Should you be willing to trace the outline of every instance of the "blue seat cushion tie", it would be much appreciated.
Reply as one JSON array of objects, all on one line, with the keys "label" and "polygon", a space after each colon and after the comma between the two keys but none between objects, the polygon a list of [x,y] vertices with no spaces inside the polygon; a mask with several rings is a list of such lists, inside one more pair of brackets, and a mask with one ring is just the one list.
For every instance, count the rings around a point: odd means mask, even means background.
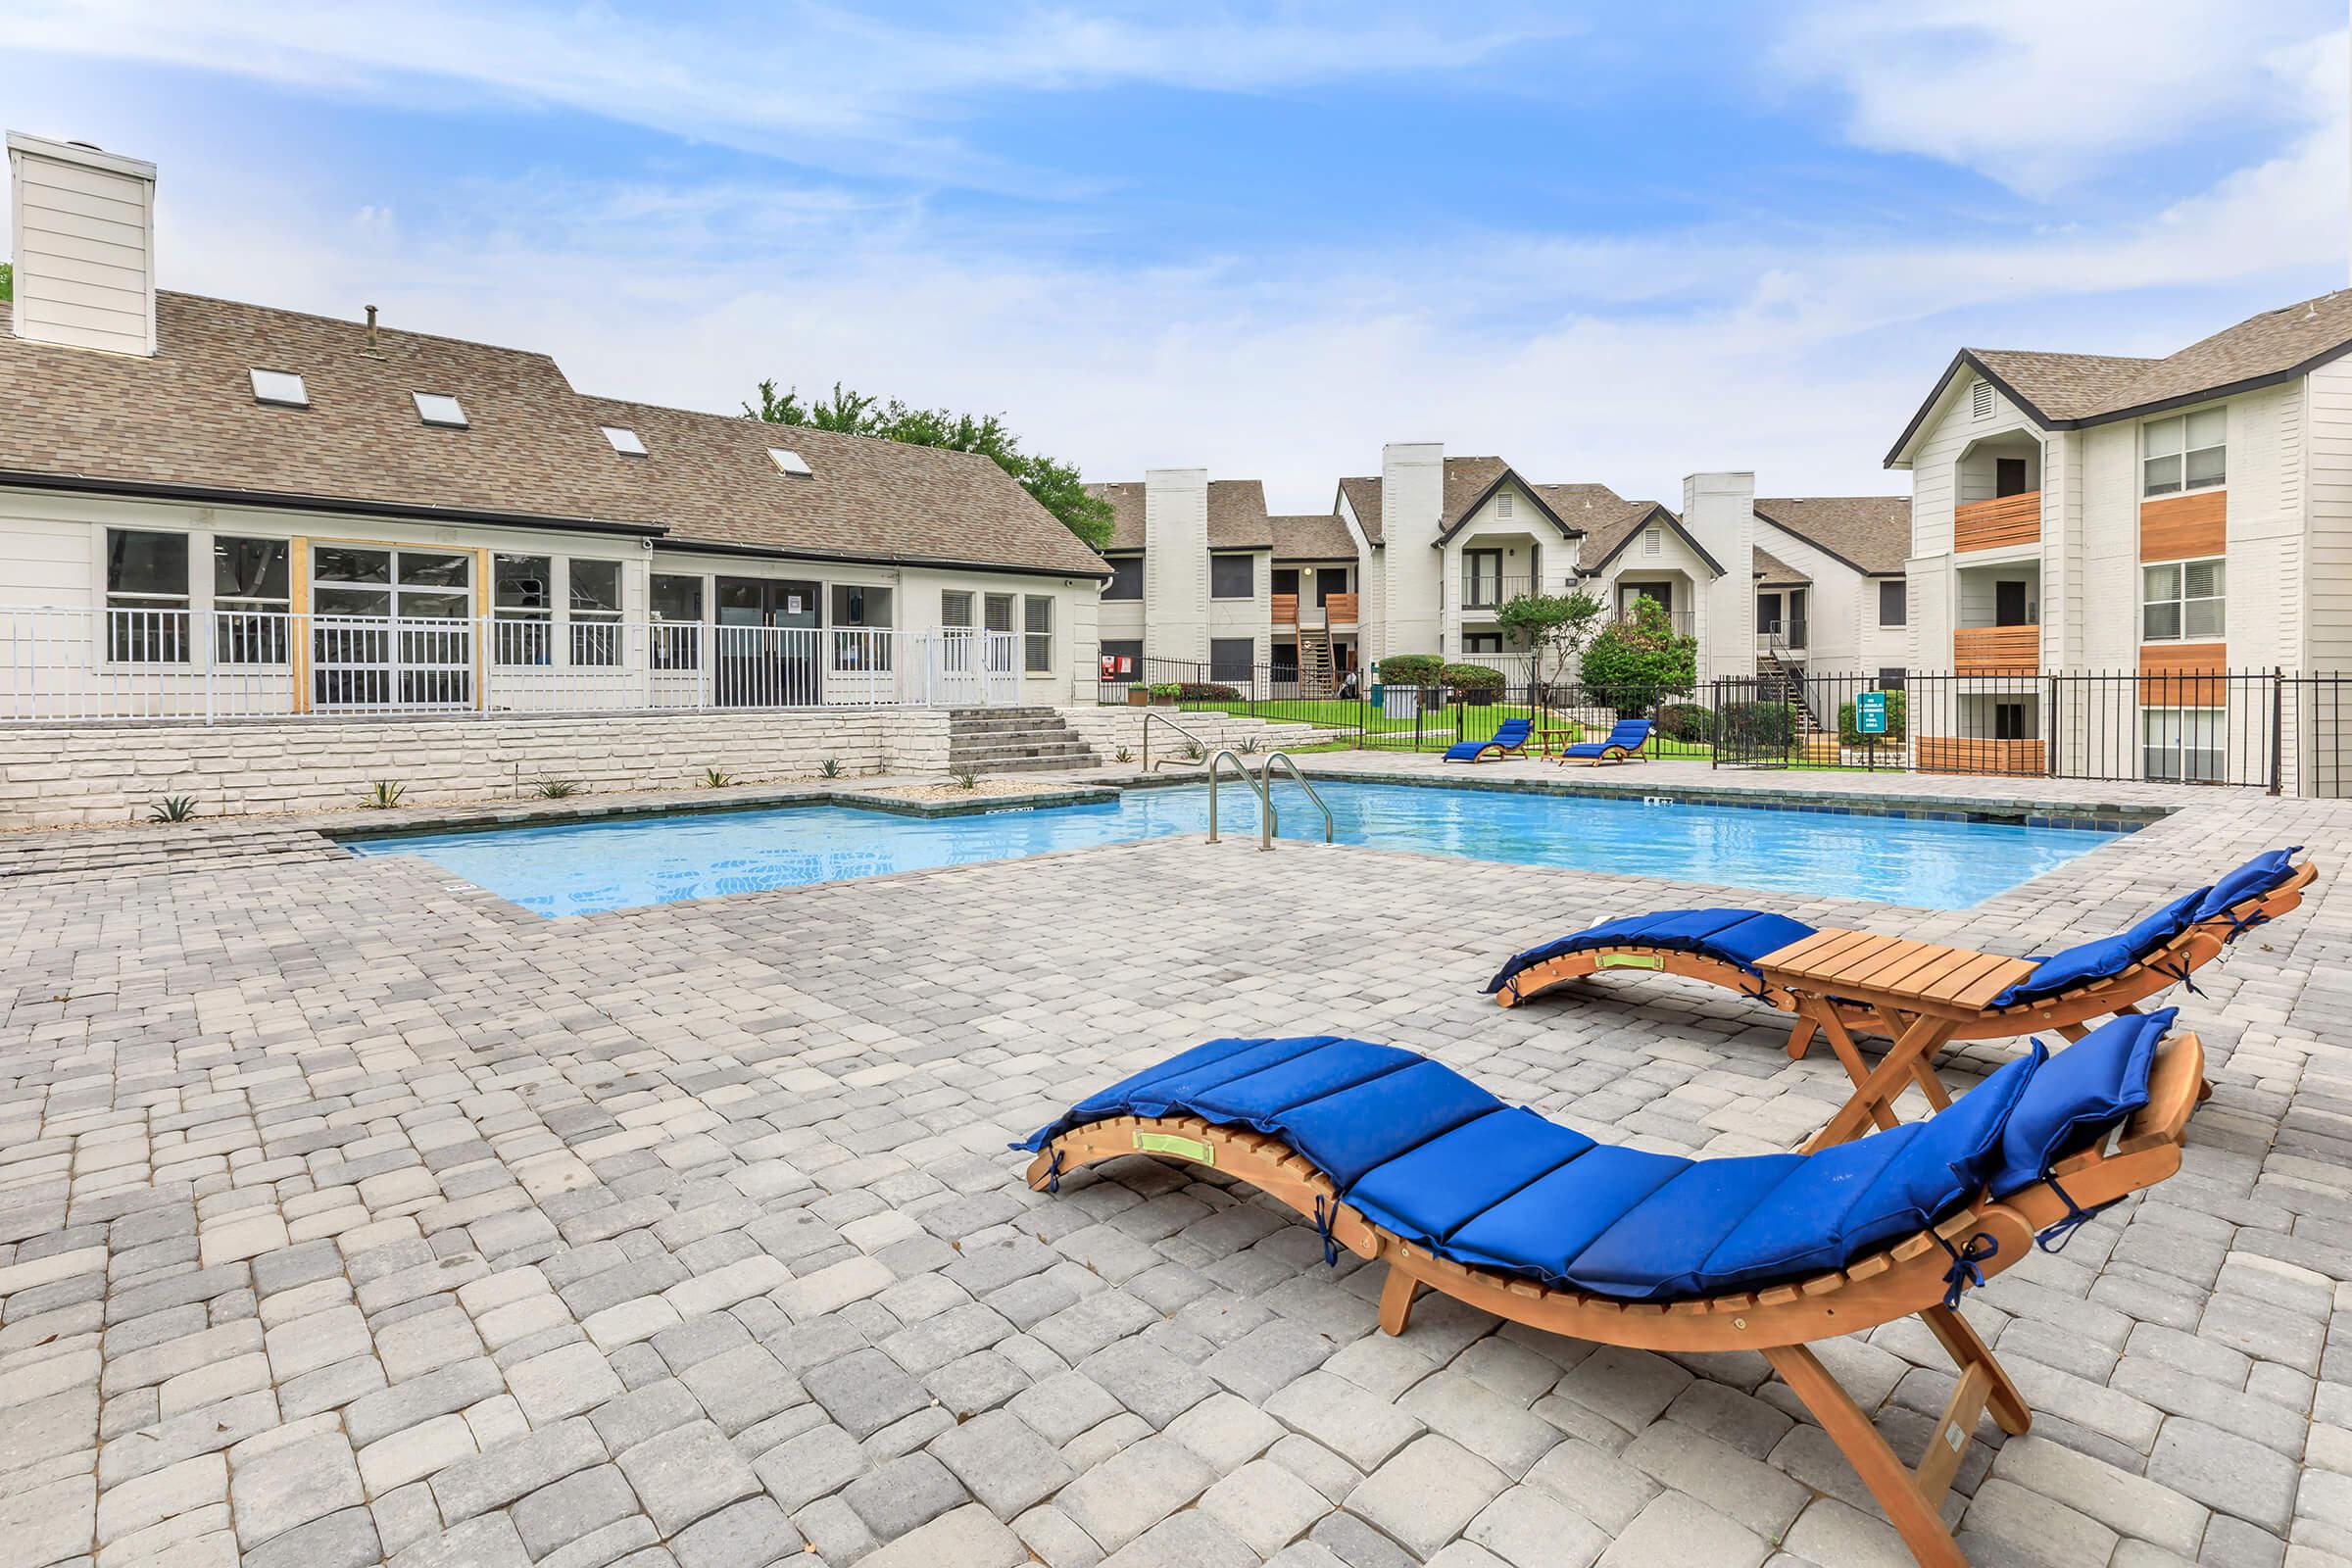
[{"label": "blue seat cushion tie", "polygon": [[2172,942],[2194,922],[2196,909],[2214,891],[2201,887],[2161,907],[2125,932],[2071,947],[2040,960],[2034,971],[1992,999],[1990,1006],[2003,1007],[2061,994],[2082,985],[2118,974]]},{"label": "blue seat cushion tie", "polygon": [[1991,1185],[1996,1196],[2042,1177],[2049,1163],[2144,1102],[2155,1047],[2172,1014],[2121,1017],[2051,1058],[2038,1044],[1936,1115],[1814,1153],[1696,1159],[1600,1144],[1523,1107],[1509,1107],[1451,1069],[1408,1051],[1334,1038],[1210,1041],[1088,1099],[1018,1147],[1033,1150],[1084,1123],[1120,1115],[1185,1114],[1273,1134],[1317,1167],[1347,1202],[1373,1223],[1454,1261],[1505,1271],[1549,1285],[1643,1302],[1691,1298],[1825,1273],[1942,1219]]},{"label": "blue seat cushion tie", "polygon": [[2192,919],[2199,921],[2217,918],[2238,904],[2265,894],[2281,885],[2296,873],[2291,858],[2302,850],[2302,845],[2259,854],[2216,882],[2196,908]]},{"label": "blue seat cushion tie", "polygon": [[1742,908],[1711,908],[1690,910],[1667,910],[1618,918],[1521,953],[1509,959],[1484,989],[1487,994],[1498,993],[1529,968],[1574,953],[1628,946],[1650,947],[1693,954],[1730,964],[1751,974],[1758,974],[1757,959],[1814,933],[1813,927],[1782,915]]}]

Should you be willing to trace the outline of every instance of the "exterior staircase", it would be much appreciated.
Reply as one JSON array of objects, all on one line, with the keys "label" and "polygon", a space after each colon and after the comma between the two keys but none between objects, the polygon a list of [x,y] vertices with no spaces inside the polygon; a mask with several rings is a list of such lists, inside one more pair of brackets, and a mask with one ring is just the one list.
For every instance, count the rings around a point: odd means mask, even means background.
[{"label": "exterior staircase", "polygon": [[1058,712],[1051,707],[1028,708],[957,709],[950,712],[948,766],[951,771],[1001,772],[1062,770],[1101,766],[1100,757],[1066,725]]},{"label": "exterior staircase", "polygon": [[1337,690],[1336,668],[1332,643],[1328,627],[1303,627],[1298,628],[1298,679],[1300,696],[1306,698],[1324,698],[1332,696]]}]

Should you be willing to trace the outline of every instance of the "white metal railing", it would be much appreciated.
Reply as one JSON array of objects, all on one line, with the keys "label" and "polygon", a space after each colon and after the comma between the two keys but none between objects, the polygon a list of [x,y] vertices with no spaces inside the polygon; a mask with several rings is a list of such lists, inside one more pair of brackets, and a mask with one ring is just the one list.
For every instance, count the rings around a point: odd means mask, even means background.
[{"label": "white metal railing", "polygon": [[960,629],[906,630],[718,625],[635,620],[612,616],[367,617],[235,609],[0,609],[0,721],[278,718],[388,711],[548,712],[907,706],[1008,707],[1021,701],[1023,640],[1020,633]]}]

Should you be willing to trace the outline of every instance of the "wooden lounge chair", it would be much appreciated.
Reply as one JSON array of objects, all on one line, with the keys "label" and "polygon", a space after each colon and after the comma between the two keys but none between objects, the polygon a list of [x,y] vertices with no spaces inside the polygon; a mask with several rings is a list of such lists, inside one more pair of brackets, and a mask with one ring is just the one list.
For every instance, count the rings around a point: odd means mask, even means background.
[{"label": "wooden lounge chair", "polygon": [[1604,741],[1582,743],[1565,748],[1558,760],[1560,766],[1572,761],[1583,761],[1592,766],[1649,760],[1642,755],[1653,732],[1653,722],[1647,719],[1620,719]]},{"label": "wooden lounge chair", "polygon": [[[1030,1187],[1050,1191],[1082,1166],[1141,1152],[1186,1160],[1250,1184],[1315,1222],[1331,1262],[1343,1248],[1388,1268],[1378,1306],[1381,1328],[1401,1335],[1423,1286],[1501,1317],[1588,1341],[1661,1352],[1760,1351],[1853,1464],[1921,1565],[1965,1568],[1938,1510],[1982,1413],[2014,1435],[2032,1420],[2022,1396],[1957,1308],[1964,1293],[2112,1202],[2173,1174],[2191,1112],[2204,1095],[2201,1046],[2165,1012],[2117,1019],[2054,1058],[2036,1047],[1939,1115],[1817,1153],[1693,1161],[1596,1144],[1527,1109],[1507,1107],[1447,1068],[1408,1052],[1345,1040],[1213,1041],[1091,1098],[1027,1141]],[[1918,1465],[1905,1466],[1810,1347],[1916,1314],[1955,1361],[1959,1381]]]},{"label": "wooden lounge chair", "polygon": [[1490,739],[1484,742],[1466,741],[1455,743],[1445,752],[1442,760],[1448,762],[1477,762],[1508,756],[1524,757],[1533,728],[1532,719],[1512,718],[1500,723]]},{"label": "wooden lounge chair", "polygon": [[[2033,960],[1835,928],[1815,928],[1781,915],[1741,908],[1667,911],[1611,921],[1513,956],[1486,988],[1508,1007],[1569,981],[1601,972],[1665,972],[1705,980],[1795,1015],[1787,1049],[1792,1059],[1805,1055],[1816,1038],[1827,1039],[1855,1082],[1855,1095],[1820,1136],[1832,1142],[1855,1135],[1866,1122],[1892,1125],[1892,1101],[1915,1085],[1938,1107],[1950,1099],[1933,1072],[1936,1054],[1954,1041],[2008,1038],[2044,1028],[2073,1041],[2098,1018],[2135,1012],[2139,1004],[2176,984],[2186,984],[2242,933],[2296,908],[2317,867],[2291,863],[2300,846],[2259,855],[2212,885],[2177,898],[2129,930]],[[1876,1069],[1867,1066],[1852,1038],[1882,1036],[1893,1044]]]}]

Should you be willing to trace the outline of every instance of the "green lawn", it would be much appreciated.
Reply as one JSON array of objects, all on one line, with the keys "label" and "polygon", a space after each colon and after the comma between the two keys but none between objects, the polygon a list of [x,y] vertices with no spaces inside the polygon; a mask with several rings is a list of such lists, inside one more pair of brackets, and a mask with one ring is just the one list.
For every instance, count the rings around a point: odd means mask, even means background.
[{"label": "green lawn", "polygon": [[[1188,711],[1215,711],[1353,732],[1360,729],[1382,737],[1377,749],[1394,749],[1416,731],[1416,720],[1390,717],[1385,711],[1348,700],[1282,700],[1254,703],[1245,698],[1219,701],[1197,701],[1184,705]],[[1406,749],[1441,752],[1462,739],[1486,739],[1506,719],[1529,717],[1525,705],[1472,705],[1424,713],[1419,721],[1419,742],[1402,742]],[[1654,736],[1649,755],[1664,758],[1704,758],[1709,755],[1705,745],[1670,741]],[[1593,738],[1591,724],[1584,724],[1578,739]]]}]

